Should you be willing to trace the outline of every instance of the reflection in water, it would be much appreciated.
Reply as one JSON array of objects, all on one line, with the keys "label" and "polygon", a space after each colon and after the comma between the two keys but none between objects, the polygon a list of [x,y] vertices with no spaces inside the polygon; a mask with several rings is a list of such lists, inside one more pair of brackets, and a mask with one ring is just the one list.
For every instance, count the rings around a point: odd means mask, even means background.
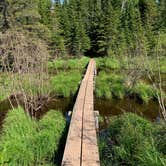
[{"label": "reflection in water", "polygon": [[[71,98],[53,98],[49,100],[44,102],[43,100],[44,103],[41,108],[41,109],[35,112],[33,112],[33,116],[38,119],[41,119],[45,113],[52,109],[54,110],[58,110],[63,112],[64,116],[65,114],[65,113],[72,110],[73,106],[73,100],[75,99]],[[5,100],[1,102],[0,103],[0,128],[1,128],[6,115],[8,111],[12,109],[11,105],[8,99]],[[16,101],[11,101],[14,107],[17,107],[18,106]]]},{"label": "reflection in water", "polygon": [[116,99],[111,100],[107,100],[95,99],[95,110],[99,110],[100,115],[103,117],[104,117],[104,121],[102,125],[102,128],[107,126],[108,121],[109,117],[113,116],[114,115],[118,115],[127,112],[132,112],[144,117],[152,121],[157,121],[159,120],[161,116],[160,115],[160,109],[158,104],[157,101],[149,101],[149,103],[147,104],[143,104],[139,103],[133,99],[127,98],[126,98],[122,100],[114,100]]},{"label": "reflection in water", "polygon": [[[132,112],[142,116],[153,121],[159,120],[160,118],[159,107],[156,101],[151,101],[147,104],[143,104],[139,103],[133,99],[127,98],[126,98],[122,100],[114,100],[116,99],[109,100],[97,99],[96,97],[95,102],[95,110],[99,110],[100,114],[105,120],[105,124],[101,124],[105,126],[110,116],[117,115],[121,114],[125,112]],[[75,97],[70,97],[72,98],[54,98],[49,100],[44,103],[42,107],[39,111],[33,112],[33,116],[38,119],[40,119],[47,112],[52,109],[62,111],[65,117],[67,111],[72,111],[74,103]],[[0,103],[0,127],[1,127],[6,114],[11,108],[10,103],[8,100],[6,100]],[[15,106],[17,106],[16,104],[15,102]]]}]

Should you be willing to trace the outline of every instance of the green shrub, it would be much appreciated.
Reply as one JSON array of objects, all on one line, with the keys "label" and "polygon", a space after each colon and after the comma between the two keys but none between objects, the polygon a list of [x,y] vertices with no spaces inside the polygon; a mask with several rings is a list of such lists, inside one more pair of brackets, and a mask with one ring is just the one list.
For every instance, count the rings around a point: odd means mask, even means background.
[{"label": "green shrub", "polygon": [[0,139],[0,163],[3,165],[15,166],[20,165],[26,166],[31,165],[38,165],[51,162],[52,157],[54,156],[54,152],[56,151],[65,126],[65,121],[62,114],[57,111],[51,111],[46,114],[43,119],[38,122],[32,119],[24,113],[23,109],[19,107],[19,108],[12,110],[8,113],[3,126],[3,130]]},{"label": "green shrub", "polygon": [[100,137],[100,151],[101,165],[104,166],[110,166],[114,165],[116,166],[123,165],[127,165],[136,166],[134,165],[147,166],[151,165],[160,166],[164,166],[166,163],[166,158],[165,158],[163,153],[157,148],[155,140],[155,137],[153,133],[157,124],[154,125],[150,122],[134,114],[130,113],[126,113],[126,114],[119,116],[115,116],[110,119],[109,128],[108,126],[107,132],[104,137]]},{"label": "green shrub", "polygon": [[55,76],[51,78],[51,82],[52,90],[57,96],[70,97],[70,96],[75,94],[78,88],[79,84],[79,83],[81,80],[81,75],[80,73],[75,71],[76,72],[72,71],[74,72],[62,72]]}]

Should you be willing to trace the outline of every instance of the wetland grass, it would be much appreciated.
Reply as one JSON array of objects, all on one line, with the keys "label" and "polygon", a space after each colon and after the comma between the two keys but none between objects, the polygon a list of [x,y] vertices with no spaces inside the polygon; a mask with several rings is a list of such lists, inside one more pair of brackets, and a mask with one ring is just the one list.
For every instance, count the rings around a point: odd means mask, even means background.
[{"label": "wetland grass", "polygon": [[111,74],[101,71],[97,77],[96,82],[96,89],[95,91],[96,97],[101,98],[109,99],[113,98],[122,99],[126,96],[135,96],[139,99],[145,103],[147,103],[151,100],[153,99],[157,99],[157,92],[160,96],[160,92],[153,88],[153,86],[146,83],[140,80],[132,87],[128,87],[125,83],[125,75],[115,74]]},{"label": "wetland grass", "polygon": [[68,97],[69,97],[75,94],[79,86],[79,82],[81,81],[81,76],[80,72],[74,71],[70,71],[72,72],[62,72],[55,76],[51,78],[51,82],[52,90],[57,96]]},{"label": "wetland grass", "polygon": [[35,165],[51,165],[55,152],[57,151],[59,142],[64,130],[65,126],[65,120],[60,112],[53,110],[49,111],[39,122],[31,118],[27,115],[20,106],[19,108],[12,110],[8,113],[4,123],[0,138],[0,164],[4,165],[13,166],[24,165],[22,166]]},{"label": "wetland grass", "polygon": [[48,66],[49,70],[71,70],[78,69],[83,70],[85,68],[89,61],[89,58],[85,57],[83,57],[79,59],[74,58],[76,59],[58,59],[52,62],[50,62],[52,61],[48,62]]},{"label": "wetland grass", "polygon": [[[100,157],[102,166],[110,166],[114,165],[117,166],[121,165],[125,165],[136,166],[134,165],[147,166],[151,165],[158,166],[165,166],[166,162],[166,155],[165,151],[166,143],[161,139],[164,137],[165,133],[163,124],[159,124],[153,123],[143,118],[131,113],[127,113],[119,116],[113,116],[110,121],[107,131],[105,131],[105,135],[100,137],[99,143],[100,145]],[[162,143],[159,142],[158,139],[162,140]]]}]

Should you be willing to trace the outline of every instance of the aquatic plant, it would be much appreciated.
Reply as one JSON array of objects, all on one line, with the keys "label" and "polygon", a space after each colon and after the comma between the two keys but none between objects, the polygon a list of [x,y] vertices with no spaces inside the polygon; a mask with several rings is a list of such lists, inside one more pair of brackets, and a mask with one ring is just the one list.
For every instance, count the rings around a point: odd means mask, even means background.
[{"label": "aquatic plant", "polygon": [[7,116],[3,125],[3,129],[2,133],[0,137],[0,164],[4,165],[6,164],[10,166],[25,165],[25,166],[30,165],[51,164],[51,160],[54,154],[58,147],[59,142],[65,127],[65,121],[62,114],[59,112],[54,110],[50,111],[38,122],[36,120],[32,119],[27,115],[25,113],[22,108],[18,108],[10,111]]},{"label": "aquatic plant", "polygon": [[70,97],[70,96],[75,94],[78,88],[79,84],[79,83],[81,80],[81,75],[80,73],[76,71],[71,71],[73,72],[62,72],[55,76],[51,78],[51,82],[52,90],[57,96]]},{"label": "aquatic plant", "polygon": [[153,124],[147,120],[136,115],[131,113],[127,113],[122,115],[112,117],[110,120],[109,126],[103,137],[100,137],[100,142],[99,140],[100,148],[100,153],[101,165],[104,166],[109,166],[113,165],[117,166],[122,165],[131,165],[135,166],[136,165],[147,166],[151,165],[160,166],[164,166],[166,163],[166,156],[160,151],[156,145],[157,145],[156,135],[153,134],[157,131],[156,126],[161,125],[159,124]]}]

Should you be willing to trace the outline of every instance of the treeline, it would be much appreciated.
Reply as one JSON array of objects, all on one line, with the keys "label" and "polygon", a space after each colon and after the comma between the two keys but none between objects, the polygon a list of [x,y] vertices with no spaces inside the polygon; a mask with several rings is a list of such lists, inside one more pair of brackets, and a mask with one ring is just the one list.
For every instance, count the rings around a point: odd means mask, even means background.
[{"label": "treeline", "polygon": [[124,55],[136,56],[145,53],[149,55],[153,55],[158,41],[158,36],[160,36],[161,43],[163,42],[166,31],[166,0],[87,0],[64,0],[62,4],[59,0],[55,0],[54,3],[50,0],[1,0],[0,5],[0,24],[1,32],[4,33],[10,29],[14,29],[17,31],[25,31],[30,37],[39,38],[47,43],[50,53],[52,57],[69,55],[74,56],[80,56],[84,54],[91,56],[110,56],[115,55],[119,56]]}]

